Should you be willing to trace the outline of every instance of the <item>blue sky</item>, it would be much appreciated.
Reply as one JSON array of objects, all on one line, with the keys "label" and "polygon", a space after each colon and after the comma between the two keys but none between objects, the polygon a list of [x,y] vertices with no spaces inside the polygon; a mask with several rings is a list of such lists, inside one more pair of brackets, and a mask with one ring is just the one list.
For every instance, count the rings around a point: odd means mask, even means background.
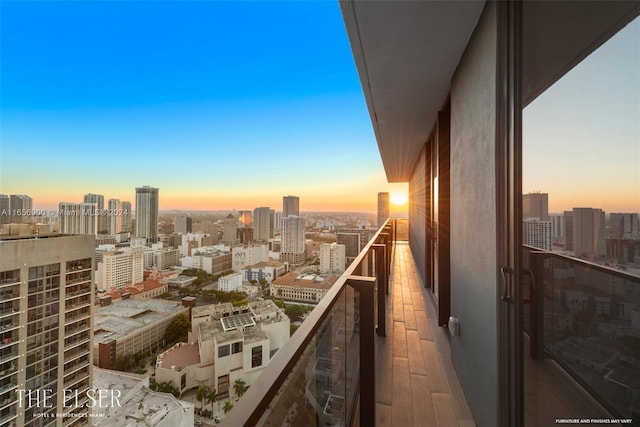
[{"label": "blue sky", "polygon": [[[160,209],[251,209],[258,206],[280,207],[282,194],[299,195],[302,210],[344,210],[375,211],[377,191],[404,192],[407,185],[387,183],[337,1],[68,1],[0,1],[0,193],[31,195],[36,207],[55,207],[59,201],[80,201],[83,194],[92,193],[133,201],[135,186],[150,185],[160,188]],[[638,18],[525,109],[523,143],[523,190],[549,192],[551,211],[560,211],[586,205],[612,211],[640,212],[640,25]]]},{"label": "blue sky", "polygon": [[402,191],[406,185],[387,185],[339,8],[338,2],[101,2],[1,2],[2,70],[1,193],[29,193],[37,204],[55,205],[59,200],[77,201],[85,192],[103,193],[108,198],[133,199],[134,186],[149,185],[161,188],[161,208],[249,208],[265,205],[278,206],[284,194],[297,194],[306,208],[374,210],[377,191]]},{"label": "blue sky", "polygon": [[549,193],[549,210],[555,213],[578,207],[602,208],[607,212],[640,212],[640,18],[638,17],[570,71],[523,110],[523,192],[540,191]]}]

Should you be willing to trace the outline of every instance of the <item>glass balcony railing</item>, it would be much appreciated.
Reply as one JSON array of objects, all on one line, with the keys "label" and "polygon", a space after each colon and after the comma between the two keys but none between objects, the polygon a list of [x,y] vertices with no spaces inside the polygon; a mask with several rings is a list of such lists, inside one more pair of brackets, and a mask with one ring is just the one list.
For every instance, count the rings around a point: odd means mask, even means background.
[{"label": "glass balcony railing", "polygon": [[12,409],[7,411],[5,415],[5,413],[0,413],[0,425],[12,425],[9,423],[17,417],[16,409]]},{"label": "glass balcony railing", "polygon": [[622,418],[638,418],[640,414],[640,302],[640,277],[578,259],[525,246],[523,258],[528,285],[525,292],[524,327],[530,338],[530,357],[535,358],[551,358],[567,372],[591,395],[613,415]]},{"label": "glass balcony railing", "polygon": [[375,425],[375,373],[374,358],[376,334],[385,337],[385,305],[388,288],[392,245],[395,238],[396,220],[390,219],[379,230],[280,351],[274,356],[269,365],[222,421],[221,426],[256,425],[285,425],[328,426]]}]

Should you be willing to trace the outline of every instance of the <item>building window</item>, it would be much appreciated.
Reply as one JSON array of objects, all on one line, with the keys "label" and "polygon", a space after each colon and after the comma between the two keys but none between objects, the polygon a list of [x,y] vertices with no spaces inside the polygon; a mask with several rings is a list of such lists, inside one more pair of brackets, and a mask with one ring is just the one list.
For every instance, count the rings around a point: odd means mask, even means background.
[{"label": "building window", "polygon": [[242,347],[243,349],[242,342],[237,342],[232,344],[232,349],[231,353],[234,354],[242,352]]},{"label": "building window", "polygon": [[252,348],[252,368],[256,368],[257,367],[262,366],[262,346],[257,346]]},{"label": "building window", "polygon": [[228,356],[230,353],[230,346],[228,345],[223,345],[225,346],[220,346],[218,349],[218,357],[220,358],[226,356]]}]

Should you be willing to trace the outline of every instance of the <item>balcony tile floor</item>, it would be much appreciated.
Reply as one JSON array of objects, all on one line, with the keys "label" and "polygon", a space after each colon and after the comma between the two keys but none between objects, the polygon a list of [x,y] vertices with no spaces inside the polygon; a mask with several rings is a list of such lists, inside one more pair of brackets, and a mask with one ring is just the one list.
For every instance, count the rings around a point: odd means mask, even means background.
[{"label": "balcony tile floor", "polygon": [[476,426],[449,357],[449,342],[444,329],[437,326],[436,310],[427,292],[422,286],[407,242],[398,242],[395,247],[391,276],[390,289],[386,310],[387,315],[386,338],[378,338],[376,344],[376,426],[465,427]]}]

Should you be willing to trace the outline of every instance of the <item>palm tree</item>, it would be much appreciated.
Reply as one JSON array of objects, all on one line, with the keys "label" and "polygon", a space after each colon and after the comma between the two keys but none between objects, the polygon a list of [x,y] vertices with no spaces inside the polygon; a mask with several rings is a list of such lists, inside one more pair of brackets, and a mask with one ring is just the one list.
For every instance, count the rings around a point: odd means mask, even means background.
[{"label": "palm tree", "polygon": [[233,407],[233,405],[231,400],[227,400],[224,405],[223,409],[226,415]]},{"label": "palm tree", "polygon": [[235,394],[239,397],[241,397],[247,389],[245,381],[241,379],[237,379],[235,382],[234,387]]},{"label": "palm tree", "polygon": [[218,394],[215,388],[211,387],[206,395],[207,400],[212,403],[212,413],[214,412],[213,407],[213,403],[217,401],[218,397]]},{"label": "palm tree", "polygon": [[204,402],[206,398],[207,400],[207,389],[205,386],[201,385],[197,387],[196,394],[196,399],[201,402],[202,405],[201,410],[204,410]]}]

